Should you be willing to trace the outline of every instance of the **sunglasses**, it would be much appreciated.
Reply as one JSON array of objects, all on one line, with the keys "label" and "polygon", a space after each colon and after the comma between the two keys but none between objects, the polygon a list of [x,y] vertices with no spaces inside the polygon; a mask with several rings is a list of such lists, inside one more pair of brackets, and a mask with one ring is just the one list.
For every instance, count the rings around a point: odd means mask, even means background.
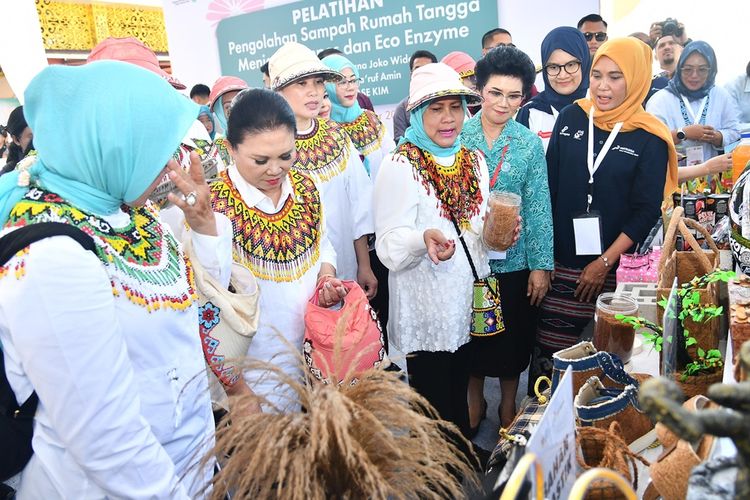
[{"label": "sunglasses", "polygon": [[595,37],[596,41],[601,42],[605,41],[607,37],[607,33],[603,32],[594,32],[596,33],[588,32],[583,32],[586,41],[591,41],[593,37],[594,39]]}]

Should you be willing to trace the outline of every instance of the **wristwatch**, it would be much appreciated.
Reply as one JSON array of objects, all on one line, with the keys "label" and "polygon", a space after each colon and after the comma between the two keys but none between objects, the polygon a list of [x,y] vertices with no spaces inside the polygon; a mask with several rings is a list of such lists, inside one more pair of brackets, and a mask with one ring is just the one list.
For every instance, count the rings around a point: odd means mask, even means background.
[{"label": "wristwatch", "polygon": [[686,136],[686,135],[683,129],[681,128],[677,130],[676,135],[676,136],[680,141],[685,140]]}]

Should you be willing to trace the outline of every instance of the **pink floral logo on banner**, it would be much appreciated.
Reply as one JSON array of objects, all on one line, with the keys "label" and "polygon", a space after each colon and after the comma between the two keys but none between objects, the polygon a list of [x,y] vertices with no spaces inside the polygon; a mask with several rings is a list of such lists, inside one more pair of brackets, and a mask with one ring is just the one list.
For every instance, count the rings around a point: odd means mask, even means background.
[{"label": "pink floral logo on banner", "polygon": [[264,0],[214,0],[209,4],[206,19],[211,22],[214,27],[223,19],[259,10],[264,7]]}]

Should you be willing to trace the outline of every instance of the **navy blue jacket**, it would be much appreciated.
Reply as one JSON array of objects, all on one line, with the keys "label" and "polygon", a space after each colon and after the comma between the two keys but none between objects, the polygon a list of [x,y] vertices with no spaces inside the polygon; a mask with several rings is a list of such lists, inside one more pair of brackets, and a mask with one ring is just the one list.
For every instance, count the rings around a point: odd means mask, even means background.
[{"label": "navy blue jacket", "polygon": [[[623,231],[635,242],[642,241],[659,218],[667,169],[668,152],[667,145],[662,139],[642,129],[619,133],[606,157],[594,176],[592,211],[600,212],[602,227],[603,250],[607,249]],[[572,218],[586,210],[589,174],[587,164],[588,117],[578,105],[571,105],[564,108],[557,119],[547,151],[547,160],[554,229],[555,260],[564,266],[581,269],[599,256],[576,256]],[[599,152],[610,133],[594,127],[594,159]]]}]

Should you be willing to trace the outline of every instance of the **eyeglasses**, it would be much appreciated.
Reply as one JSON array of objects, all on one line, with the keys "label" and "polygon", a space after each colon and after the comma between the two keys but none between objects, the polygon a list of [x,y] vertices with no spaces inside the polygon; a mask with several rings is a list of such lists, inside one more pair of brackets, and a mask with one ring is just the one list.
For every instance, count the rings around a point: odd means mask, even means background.
[{"label": "eyeglasses", "polygon": [[545,66],[545,70],[548,76],[558,76],[563,68],[567,74],[574,74],[579,71],[581,66],[581,62],[577,60],[573,60],[561,65],[550,63]]},{"label": "eyeglasses", "polygon": [[591,41],[593,37],[594,38],[599,42],[604,42],[607,38],[607,33],[605,32],[583,32],[586,42]]},{"label": "eyeglasses", "polygon": [[506,96],[501,92],[494,90],[488,90],[487,93],[486,100],[491,103],[497,103],[505,99],[510,105],[515,105],[520,103],[523,98],[523,94],[519,93],[513,93]]},{"label": "eyeglasses", "polygon": [[696,67],[690,66],[686,66],[681,69],[681,75],[688,76],[692,74],[696,74],[700,76],[707,76],[711,70],[711,66],[700,66]]},{"label": "eyeglasses", "polygon": [[337,82],[337,86],[341,88],[345,88],[349,86],[353,86],[357,87],[364,81],[360,78],[351,78],[353,79],[343,80]]}]

